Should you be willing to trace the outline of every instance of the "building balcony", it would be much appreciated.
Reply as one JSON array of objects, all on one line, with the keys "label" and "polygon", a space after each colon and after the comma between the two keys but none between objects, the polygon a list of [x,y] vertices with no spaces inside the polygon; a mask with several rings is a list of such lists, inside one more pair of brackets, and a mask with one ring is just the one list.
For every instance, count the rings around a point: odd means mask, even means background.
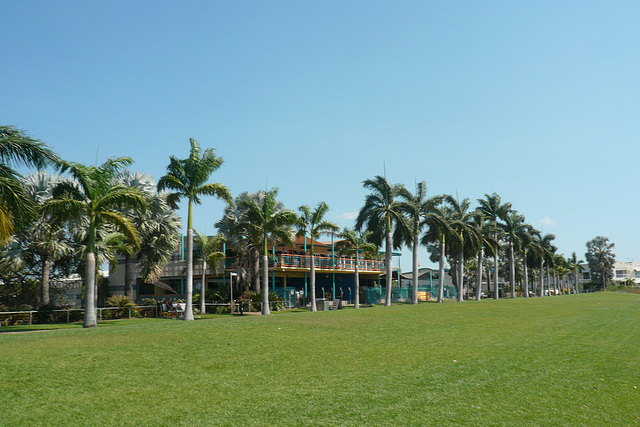
[{"label": "building balcony", "polygon": [[[311,266],[311,256],[305,255],[277,254],[275,255],[270,254],[268,258],[269,260],[269,268],[276,268],[284,270],[297,271],[309,271]],[[322,255],[314,255],[314,264],[317,271],[326,271],[355,272],[356,261],[354,258],[323,256]],[[358,268],[360,272],[370,272],[381,273],[385,271],[385,266],[384,261],[376,260],[360,259],[358,262]],[[238,262],[238,258],[227,258],[225,261],[225,270],[231,270],[237,268]]]}]

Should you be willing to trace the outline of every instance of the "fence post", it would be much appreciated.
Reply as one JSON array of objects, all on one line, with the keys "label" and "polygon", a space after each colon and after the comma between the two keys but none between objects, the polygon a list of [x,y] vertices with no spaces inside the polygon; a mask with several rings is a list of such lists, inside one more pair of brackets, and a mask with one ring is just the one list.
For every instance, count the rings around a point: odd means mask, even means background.
[{"label": "fence post", "polygon": [[31,327],[32,323],[32,313],[34,312],[30,311],[29,312],[29,324]]}]

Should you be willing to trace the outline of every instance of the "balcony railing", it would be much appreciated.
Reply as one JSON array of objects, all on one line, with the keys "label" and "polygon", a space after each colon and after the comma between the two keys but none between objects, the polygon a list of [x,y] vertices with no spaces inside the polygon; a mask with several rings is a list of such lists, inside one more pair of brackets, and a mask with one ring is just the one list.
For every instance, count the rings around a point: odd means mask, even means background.
[{"label": "balcony railing", "polygon": [[[269,267],[297,269],[310,269],[311,263],[311,257],[308,255],[301,255],[279,254],[274,255],[269,254]],[[320,256],[316,255],[314,258],[314,264],[317,269],[343,271],[355,271],[356,260],[353,258]],[[383,271],[385,268],[384,261],[376,260],[360,259],[358,262],[359,271],[365,272],[370,271]],[[227,258],[225,261],[225,269],[236,269],[238,261],[237,258]]]}]

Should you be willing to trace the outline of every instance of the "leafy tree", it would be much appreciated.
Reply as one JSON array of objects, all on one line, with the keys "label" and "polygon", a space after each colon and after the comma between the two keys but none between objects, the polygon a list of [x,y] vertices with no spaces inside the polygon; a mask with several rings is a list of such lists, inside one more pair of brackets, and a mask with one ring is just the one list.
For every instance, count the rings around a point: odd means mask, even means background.
[{"label": "leafy tree", "polygon": [[585,256],[588,263],[591,274],[592,282],[600,284],[602,288],[606,288],[613,278],[613,272],[615,261],[615,255],[613,251],[615,244],[606,237],[602,236],[597,236],[586,243],[587,249]]},{"label": "leafy tree", "polygon": [[356,230],[361,231],[366,223],[366,229],[372,232],[372,241],[379,246],[385,241],[386,290],[385,301],[385,306],[391,306],[392,276],[392,249],[400,248],[407,233],[407,226],[406,221],[400,209],[400,202],[398,198],[403,188],[400,184],[390,185],[385,177],[377,176],[373,179],[365,180],[362,185],[371,192],[365,199],[364,205],[360,210],[356,222]]},{"label": "leafy tree", "polygon": [[183,197],[188,200],[186,264],[187,264],[185,321],[194,320],[193,313],[193,210],[193,205],[201,204],[201,196],[214,196],[231,203],[231,195],[227,187],[219,183],[207,183],[211,174],[222,165],[223,159],[215,155],[214,149],[210,148],[202,151],[197,141],[191,137],[190,142],[190,154],[188,158],[182,160],[171,155],[166,175],[161,178],[158,183],[158,191],[167,190],[173,191],[167,199],[170,206],[177,209],[178,203]]},{"label": "leafy tree", "polygon": [[313,212],[308,205],[303,205],[299,207],[300,214],[297,225],[298,231],[298,235],[306,238],[308,234],[311,240],[310,251],[310,289],[311,311],[317,311],[316,302],[316,289],[315,285],[316,279],[315,269],[314,242],[321,234],[337,232],[339,229],[337,225],[324,219],[325,215],[329,210],[329,206],[324,202],[320,202]]},{"label": "leafy tree", "polygon": [[112,185],[115,175],[123,168],[132,164],[131,158],[110,158],[100,166],[86,166],[78,163],[62,162],[62,172],[68,171],[78,183],[74,184],[66,182],[59,183],[52,192],[53,198],[45,203],[44,207],[47,212],[55,215],[72,219],[84,219],[86,226],[86,241],[85,308],[84,327],[95,327],[97,323],[95,301],[96,259],[96,229],[105,223],[112,226],[133,243],[139,241],[138,233],[133,223],[121,211],[128,209],[145,209],[145,203],[144,198],[138,190],[124,186],[120,184]]},{"label": "leafy tree", "polygon": [[50,165],[56,165],[60,162],[58,156],[44,143],[28,136],[22,131],[10,126],[0,126],[0,243],[5,243],[13,233],[16,222],[24,221],[35,215],[35,209],[20,180],[21,176],[13,167],[19,166],[34,167],[38,169],[42,169]]},{"label": "leafy tree", "polygon": [[343,240],[338,241],[335,246],[342,255],[355,255],[355,295],[354,308],[357,309],[360,307],[360,300],[359,295],[360,291],[359,280],[359,261],[360,253],[369,254],[372,258],[376,256],[377,252],[377,246],[369,242],[372,232],[361,232],[345,227],[338,237]]},{"label": "leafy tree", "polygon": [[218,262],[225,260],[225,253],[218,250],[221,247],[225,240],[224,236],[221,233],[214,236],[208,236],[196,230],[196,244],[199,252],[198,257],[201,261],[202,269],[202,279],[200,299],[200,310],[202,314],[206,313],[205,299],[206,295],[206,289],[207,285],[206,276],[207,265],[211,264],[214,268],[215,273],[218,274]]},{"label": "leafy tree", "polygon": [[269,191],[265,192],[261,202],[250,198],[241,203],[241,208],[244,212],[243,216],[240,221],[239,229],[247,236],[249,236],[253,239],[259,238],[262,244],[262,315],[270,315],[269,300],[268,271],[268,241],[281,242],[285,244],[292,244],[294,233],[293,226],[297,223],[298,219],[295,213],[292,210],[278,209],[279,204],[276,199],[278,189],[276,188]]}]

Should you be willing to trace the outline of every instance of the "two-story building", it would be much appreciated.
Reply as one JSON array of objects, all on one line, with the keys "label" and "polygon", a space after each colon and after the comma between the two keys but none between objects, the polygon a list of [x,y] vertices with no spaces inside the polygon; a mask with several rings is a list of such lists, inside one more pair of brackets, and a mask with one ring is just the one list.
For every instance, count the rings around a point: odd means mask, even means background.
[{"label": "two-story building", "polygon": [[[269,246],[269,288],[280,296],[289,298],[293,295],[308,296],[310,283],[309,276],[311,264],[310,250],[311,240],[300,237],[291,245],[281,245]],[[314,256],[316,279],[316,297],[340,298],[346,301],[353,301],[355,294],[355,271],[356,261],[354,257],[339,256],[333,241],[323,242],[314,243]],[[163,267],[163,274],[158,284],[144,283],[138,272],[138,265],[135,260],[133,266],[135,271],[134,300],[141,301],[146,298],[153,298],[159,300],[169,298],[184,298],[186,274],[186,238],[183,238],[180,246],[174,253],[169,263]],[[229,289],[230,281],[236,281],[238,272],[242,270],[238,258],[231,249],[223,246],[219,249],[226,254],[226,259],[215,266],[208,265],[204,275],[207,292],[219,289]],[[358,264],[360,288],[385,286],[380,278],[385,272],[384,259],[359,259]],[[124,276],[124,257],[119,257],[115,272],[110,275],[108,292],[112,294],[123,294],[125,289]],[[194,246],[194,294],[198,294],[203,282],[202,263],[198,260],[199,254],[198,248]],[[398,265],[400,253],[393,253]],[[236,287],[235,292],[241,291]]]}]

